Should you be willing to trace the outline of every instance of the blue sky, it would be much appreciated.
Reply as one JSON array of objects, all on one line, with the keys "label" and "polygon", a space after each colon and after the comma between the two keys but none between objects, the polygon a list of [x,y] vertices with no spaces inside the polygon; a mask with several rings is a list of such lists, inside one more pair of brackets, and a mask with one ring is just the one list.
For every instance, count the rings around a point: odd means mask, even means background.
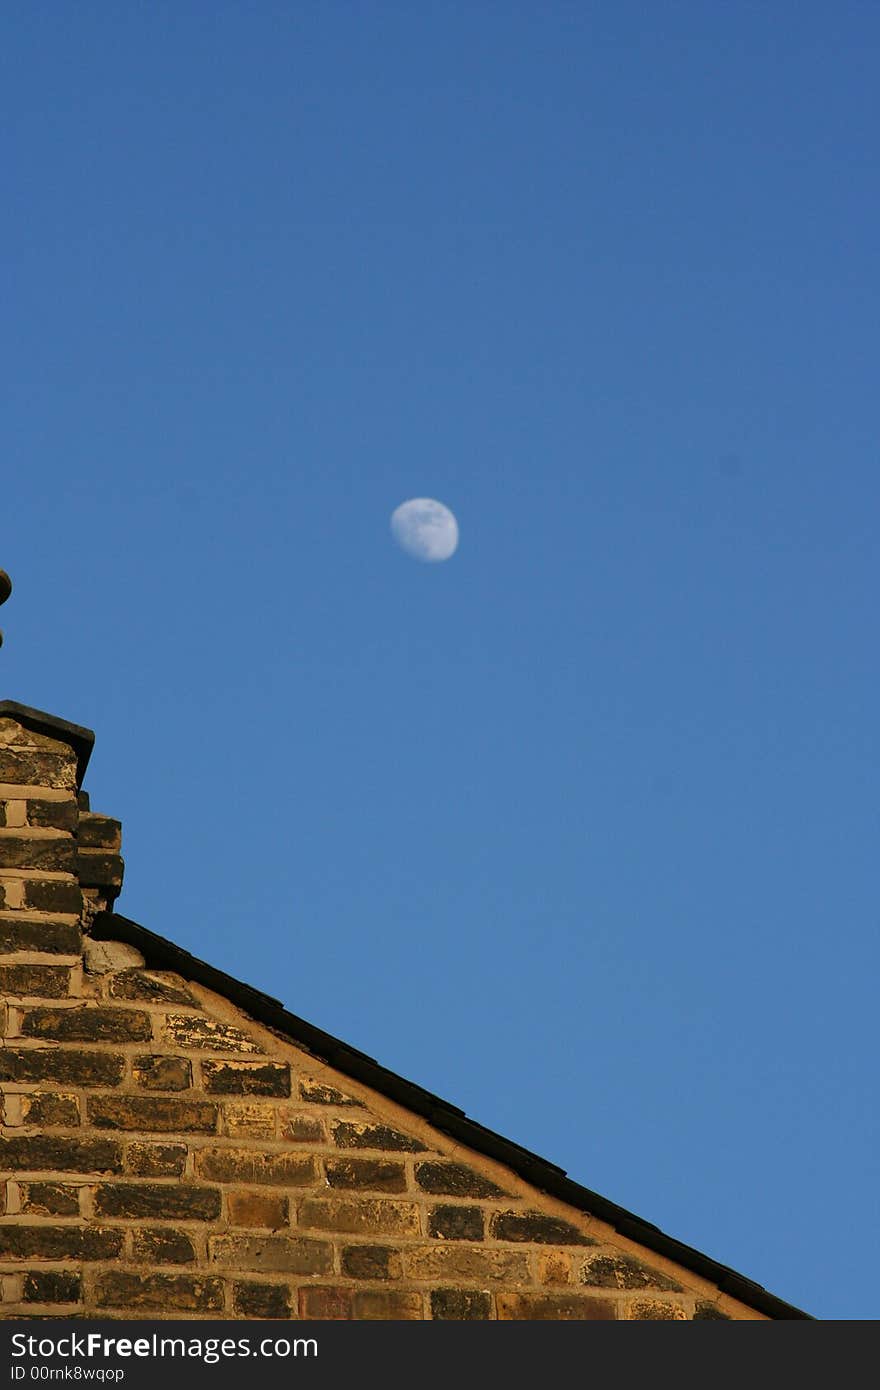
[{"label": "blue sky", "polygon": [[[878,752],[877,70],[880,18],[876,5],[663,3],[175,4],[31,4],[6,14],[2,61],[5,283],[0,564],[12,575],[0,693],[97,730],[88,783],[94,808],[123,819],[127,871],[119,911],[283,1000],[288,1007],[568,1170],[571,1176],[821,1318],[878,1317],[876,1055]],[[419,565],[393,545],[388,518],[406,497],[438,497],[458,516],[460,548],[447,564]]]}]

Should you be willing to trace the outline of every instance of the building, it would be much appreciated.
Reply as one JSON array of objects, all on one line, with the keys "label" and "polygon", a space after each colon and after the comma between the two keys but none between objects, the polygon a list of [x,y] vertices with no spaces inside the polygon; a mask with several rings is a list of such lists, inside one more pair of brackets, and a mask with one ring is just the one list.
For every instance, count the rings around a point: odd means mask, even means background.
[{"label": "building", "polygon": [[0,1182],[0,1281],[3,1319],[32,1317],[249,1319],[752,1320],[808,1318],[759,1286],[569,1179],[561,1169],[477,1124],[459,1110],[285,1010],[280,1002],[226,975],[113,910],[123,877],[120,822],[92,811],[82,783],[94,739],[91,731],[11,701],[0,703],[0,984],[2,991]]}]

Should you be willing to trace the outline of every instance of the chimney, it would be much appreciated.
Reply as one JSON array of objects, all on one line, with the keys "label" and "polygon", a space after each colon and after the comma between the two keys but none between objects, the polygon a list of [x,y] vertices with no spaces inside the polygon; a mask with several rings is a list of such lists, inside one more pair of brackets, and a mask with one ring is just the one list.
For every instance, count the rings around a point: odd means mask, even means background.
[{"label": "chimney", "polygon": [[119,822],[91,812],[87,795],[80,788],[95,738],[92,731],[12,701],[0,701],[0,952],[60,953],[79,952],[81,928],[87,929],[97,911],[110,909],[122,886],[121,829]]}]

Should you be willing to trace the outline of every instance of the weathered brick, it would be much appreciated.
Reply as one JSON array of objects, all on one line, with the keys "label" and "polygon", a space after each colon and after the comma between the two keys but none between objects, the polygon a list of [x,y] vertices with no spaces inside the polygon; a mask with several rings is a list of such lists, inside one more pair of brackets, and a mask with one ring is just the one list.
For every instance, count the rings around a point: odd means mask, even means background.
[{"label": "weathered brick", "polygon": [[232,1226],[256,1228],[278,1229],[287,1225],[288,1215],[288,1202],[287,1198],[264,1192],[229,1192],[227,1198],[229,1222]]},{"label": "weathered brick", "polygon": [[61,1226],[27,1225],[0,1225],[0,1258],[18,1258],[60,1260],[68,1258],[88,1261],[114,1258],[121,1254],[123,1236],[122,1231],[97,1227],[85,1227],[70,1224]]},{"label": "weathered brick", "polygon": [[334,1188],[398,1193],[406,1190],[406,1174],[402,1162],[361,1158],[330,1158],[325,1159],[325,1169],[328,1184]]},{"label": "weathered brick", "polygon": [[245,1235],[231,1234],[208,1237],[209,1257],[212,1263],[220,1267],[255,1272],[287,1273],[305,1275],[328,1273],[332,1268],[332,1246],[320,1241],[276,1235]]},{"label": "weathered brick", "polygon": [[54,829],[73,833],[78,827],[79,813],[75,797],[71,797],[60,801],[54,800],[28,799],[26,806],[27,824],[32,827]]},{"label": "weathered brick", "polygon": [[478,1207],[465,1207],[446,1205],[432,1207],[429,1216],[429,1235],[438,1239],[453,1240],[480,1241],[484,1236],[484,1219],[482,1210]]},{"label": "weathered brick", "polygon": [[159,1095],[139,1096],[89,1096],[87,1103],[88,1119],[94,1127],[157,1133],[215,1133],[217,1125],[217,1107],[213,1103],[178,1099]]},{"label": "weathered brick", "polygon": [[17,786],[45,787],[54,789],[75,790],[77,775],[76,757],[72,754],[44,752],[28,748],[13,748],[2,746],[0,750],[0,782]]},{"label": "weathered brick", "polygon": [[221,1122],[224,1134],[233,1138],[264,1138],[274,1139],[276,1130],[276,1112],[274,1107],[256,1104],[237,1105],[227,1102],[221,1109]]},{"label": "weathered brick", "polygon": [[38,1092],[22,1096],[22,1124],[46,1128],[55,1126],[74,1127],[79,1125],[80,1121],[79,1105],[76,1096],[57,1092]]},{"label": "weathered brick", "polygon": [[236,1282],[233,1286],[233,1309],[239,1316],[266,1319],[289,1319],[291,1311],[288,1288],[283,1285],[256,1283],[242,1283]]},{"label": "weathered brick", "polygon": [[299,1205],[297,1220],[299,1227],[354,1234],[411,1235],[420,1233],[419,1208],[411,1203],[384,1200],[383,1199],[307,1198]]},{"label": "weathered brick", "polygon": [[82,910],[82,892],[78,881],[72,879],[64,880],[34,880],[28,879],[23,882],[25,908],[30,910],[51,913],[79,915]]},{"label": "weathered brick", "polygon": [[111,1086],[120,1083],[124,1070],[124,1058],[116,1054],[99,1052],[59,1049],[53,1047],[37,1048],[23,1048],[7,1047],[0,1049],[0,1080],[23,1082],[53,1081],[83,1086]]},{"label": "weathered brick", "polygon": [[40,1135],[0,1138],[0,1170],[22,1171],[113,1173],[122,1172],[121,1146],[115,1141]]},{"label": "weathered brick", "polygon": [[192,1275],[142,1274],[111,1271],[99,1274],[95,1288],[95,1302],[100,1307],[114,1307],[152,1309],[165,1313],[169,1309],[198,1312],[221,1311],[225,1305],[222,1279]]},{"label": "weathered brick", "polygon": [[647,1288],[670,1291],[681,1291],[681,1284],[656,1270],[650,1268],[631,1256],[620,1254],[595,1255],[586,1260],[580,1271],[580,1282],[592,1286],[627,1290]]},{"label": "weathered brick", "polygon": [[98,850],[80,849],[76,855],[76,874],[82,887],[98,887],[108,889],[121,889],[124,873],[124,862],[120,855]]},{"label": "weathered brick", "polygon": [[69,1008],[35,1008],[24,1011],[22,1021],[22,1036],[49,1039],[56,1041],[145,1041],[153,1036],[149,1014],[133,1009],[98,1007],[86,1005]]},{"label": "weathered brick", "polygon": [[416,1165],[415,1173],[417,1185],[424,1191],[433,1195],[441,1195],[479,1197],[490,1197],[507,1195],[493,1182],[462,1164],[441,1162],[421,1162]]},{"label": "weathered brick", "polygon": [[74,840],[69,836],[17,835],[4,832],[0,836],[0,868],[25,868],[55,872],[72,873],[75,864],[76,848]]},{"label": "weathered brick", "polygon": [[384,1289],[363,1289],[355,1291],[353,1301],[353,1319],[358,1320],[421,1320],[423,1315],[422,1298],[421,1293]]},{"label": "weathered brick", "polygon": [[492,1249],[487,1249],[456,1242],[403,1250],[404,1272],[408,1278],[443,1284],[472,1283],[487,1284],[524,1284],[530,1282],[529,1262],[526,1253]]},{"label": "weathered brick", "polygon": [[125,1156],[125,1171],[131,1175],[150,1178],[171,1177],[180,1177],[184,1171],[187,1155],[187,1150],[184,1144],[156,1144],[144,1142],[135,1142],[127,1146]]},{"label": "weathered brick", "polygon": [[82,939],[79,927],[71,924],[39,922],[4,915],[0,917],[0,954],[29,951],[50,954],[78,955],[81,950]]},{"label": "weathered brick", "polygon": [[288,1097],[290,1093],[290,1069],[288,1063],[266,1062],[217,1061],[205,1060],[202,1064],[202,1075],[204,1088],[208,1093]]},{"label": "weathered brick", "polygon": [[78,1273],[65,1271],[46,1271],[44,1272],[28,1272],[24,1277],[22,1299],[24,1303],[66,1304],[77,1303],[82,1299],[81,1277]]},{"label": "weathered brick", "polygon": [[342,1250],[341,1270],[344,1275],[355,1279],[386,1280],[400,1277],[402,1271],[400,1253],[393,1248],[373,1245],[355,1245],[346,1247]]},{"label": "weathered brick", "polygon": [[310,1116],[289,1113],[281,1119],[281,1137],[291,1142],[304,1143],[323,1144],[326,1139],[323,1122]]},{"label": "weathered brick", "polygon": [[682,1306],[673,1302],[656,1299],[642,1299],[627,1301],[624,1308],[624,1317],[628,1320],[687,1320],[687,1314]]},{"label": "weathered brick", "polygon": [[175,1046],[221,1052],[256,1054],[263,1053],[263,1049],[239,1029],[227,1024],[196,1015],[178,1014],[169,1014],[166,1019],[165,1035]]},{"label": "weathered brick", "polygon": [[133,1078],[136,1084],[145,1090],[154,1091],[172,1091],[176,1092],[188,1089],[192,1083],[192,1069],[190,1061],[184,1057],[155,1055],[137,1056],[133,1061]]},{"label": "weathered brick", "polygon": [[23,1182],[18,1185],[21,1214],[44,1216],[79,1216],[79,1188],[69,1184],[49,1182]]},{"label": "weathered brick", "polygon": [[300,1081],[299,1090],[302,1099],[311,1103],[341,1107],[363,1108],[363,1102],[341,1091],[336,1088],[312,1079],[307,1078]]},{"label": "weathered brick", "polygon": [[99,1216],[166,1219],[171,1220],[213,1220],[220,1215],[220,1193],[217,1189],[184,1184],[102,1183],[95,1188],[95,1211]]},{"label": "weathered brick", "polygon": [[408,1152],[423,1152],[426,1147],[422,1142],[386,1125],[340,1121],[333,1125],[333,1136],[336,1143],[340,1148],[373,1149]]},{"label": "weathered brick", "polygon": [[526,1293],[500,1292],[495,1296],[498,1320],[615,1320],[615,1304],[611,1300],[571,1294]]},{"label": "weathered brick", "polygon": [[432,1289],[430,1296],[431,1315],[434,1320],[487,1320],[492,1318],[492,1297],[489,1291],[451,1288]]},{"label": "weathered brick", "polygon": [[133,1234],[133,1255],[135,1260],[149,1264],[187,1264],[195,1261],[196,1253],[193,1241],[189,1235],[182,1231],[166,1227],[136,1229]]},{"label": "weathered brick", "polygon": [[297,1153],[266,1153],[254,1150],[226,1148],[204,1148],[196,1154],[196,1170],[202,1178],[223,1183],[233,1182],[248,1185],[269,1184],[291,1186],[304,1186],[317,1181],[314,1158]]},{"label": "weathered brick", "polygon": [[79,845],[85,848],[99,848],[117,852],[121,845],[121,823],[117,820],[95,813],[85,812],[79,815],[77,828]]},{"label": "weathered brick", "polygon": [[536,1263],[539,1282],[545,1285],[568,1285],[572,1283],[571,1256],[564,1252],[552,1250],[538,1254]]},{"label": "weathered brick", "polygon": [[176,976],[137,969],[129,969],[118,973],[111,978],[109,990],[111,997],[118,999],[176,1004],[192,1004],[194,1000],[190,992]]},{"label": "weathered brick", "polygon": [[0,994],[49,998],[63,998],[69,994],[71,973],[70,968],[63,966],[28,964],[0,965]]},{"label": "weathered brick", "polygon": [[353,1315],[353,1293],[351,1289],[325,1286],[314,1286],[299,1289],[300,1318],[304,1319],[319,1320],[350,1320]]},{"label": "weathered brick", "polygon": [[596,1244],[595,1240],[587,1236],[566,1221],[537,1212],[517,1212],[509,1211],[496,1214],[491,1221],[491,1233],[496,1239],[521,1243],[530,1243],[590,1246]]},{"label": "weathered brick", "polygon": [[706,1301],[698,1300],[695,1306],[694,1320],[732,1320],[729,1315],[721,1311],[716,1304]]}]

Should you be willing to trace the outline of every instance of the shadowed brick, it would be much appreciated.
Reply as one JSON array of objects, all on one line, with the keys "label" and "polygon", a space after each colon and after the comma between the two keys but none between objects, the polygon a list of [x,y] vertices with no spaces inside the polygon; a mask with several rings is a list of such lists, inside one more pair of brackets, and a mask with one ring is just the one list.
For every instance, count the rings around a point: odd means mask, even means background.
[{"label": "shadowed brick", "polygon": [[615,1306],[611,1300],[564,1294],[510,1293],[499,1293],[495,1296],[498,1320],[615,1320]]},{"label": "shadowed brick", "polygon": [[697,1301],[694,1313],[694,1320],[732,1320],[729,1315],[721,1311],[716,1304],[706,1301]]},{"label": "shadowed brick", "polygon": [[79,1102],[75,1096],[53,1092],[35,1092],[22,1097],[22,1124],[46,1128],[55,1126],[74,1127],[80,1124]]},{"label": "shadowed brick", "polygon": [[4,745],[0,747],[0,782],[17,786],[30,786],[75,791],[77,773],[76,758],[71,754],[46,752],[20,747],[14,749]]},{"label": "shadowed brick", "polygon": [[196,1153],[196,1169],[200,1176],[211,1181],[240,1183],[244,1185],[259,1184],[302,1186],[317,1181],[314,1158],[297,1153],[265,1153],[249,1149],[207,1148]]},{"label": "shadowed brick", "polygon": [[121,1146],[115,1141],[35,1135],[0,1138],[0,1170],[62,1172],[117,1173],[122,1171]]},{"label": "shadowed brick", "polygon": [[135,1010],[85,1006],[81,1007],[30,1009],[23,1014],[21,1034],[26,1037],[47,1038],[58,1041],[144,1041],[152,1037],[151,1023],[148,1014]]},{"label": "shadowed brick", "polygon": [[484,1220],[482,1210],[478,1207],[447,1206],[432,1207],[429,1219],[429,1235],[438,1239],[476,1241],[482,1240],[484,1235]]},{"label": "shadowed brick", "polygon": [[367,1190],[396,1193],[406,1190],[406,1173],[402,1163],[391,1161],[360,1158],[328,1158],[324,1161],[328,1184],[333,1188]]},{"label": "shadowed brick", "polygon": [[401,1261],[399,1252],[391,1248],[373,1245],[355,1245],[343,1248],[341,1260],[341,1272],[350,1278],[374,1280],[385,1280],[401,1277]]},{"label": "shadowed brick", "polygon": [[83,848],[98,848],[117,852],[121,845],[121,823],[117,820],[96,813],[84,812],[79,817],[77,827],[77,837],[79,845]]},{"label": "shadowed brick", "polygon": [[202,1073],[204,1088],[208,1093],[290,1097],[290,1069],[288,1064],[275,1062],[259,1062],[215,1061],[207,1060],[202,1063]]},{"label": "shadowed brick", "polygon": [[305,1115],[289,1114],[283,1121],[281,1129],[281,1137],[291,1142],[324,1144],[326,1137],[322,1121]]},{"label": "shadowed brick", "polygon": [[186,1164],[187,1150],[183,1144],[155,1144],[145,1142],[128,1144],[124,1161],[126,1172],[132,1175],[151,1178],[170,1177],[178,1177],[182,1175]]},{"label": "shadowed brick", "polygon": [[192,1081],[192,1068],[189,1060],[183,1057],[154,1055],[136,1057],[133,1062],[133,1077],[136,1084],[145,1090],[154,1091],[181,1091],[190,1088]]},{"label": "shadowed brick", "polygon": [[56,838],[51,837],[20,835],[0,835],[0,868],[26,868],[54,872],[71,873],[75,864],[76,852],[75,842],[68,836]]},{"label": "shadowed brick", "polygon": [[138,969],[121,971],[110,980],[110,996],[119,999],[178,1004],[192,1004],[194,1001],[188,989],[173,976],[164,976],[156,972],[149,972]]},{"label": "shadowed brick", "polygon": [[421,1162],[416,1165],[415,1173],[418,1186],[424,1191],[434,1195],[466,1196],[471,1197],[490,1197],[507,1195],[494,1183],[464,1165],[454,1163],[436,1162]]},{"label": "shadowed brick", "polygon": [[78,829],[79,813],[75,798],[71,797],[62,801],[48,801],[37,799],[27,799],[26,817],[28,825],[32,827],[61,830],[72,833]]},{"label": "shadowed brick", "polygon": [[373,1149],[409,1152],[425,1151],[426,1146],[420,1141],[386,1125],[340,1121],[333,1126],[333,1135],[336,1143],[340,1148]]},{"label": "shadowed brick", "polygon": [[299,1294],[300,1317],[304,1319],[325,1320],[350,1320],[353,1315],[353,1295],[350,1289],[331,1287],[314,1286],[300,1289]]},{"label": "shadowed brick", "polygon": [[61,1260],[67,1258],[90,1261],[116,1258],[121,1253],[123,1236],[121,1231],[101,1228],[87,1228],[73,1225],[55,1226],[31,1225],[0,1225],[0,1258],[19,1258]]},{"label": "shadowed brick", "polygon": [[[82,910],[82,894],[79,882],[72,880],[28,880],[23,882],[25,907],[31,910],[51,913],[79,915]],[[79,931],[78,925],[74,930]]]},{"label": "shadowed brick", "polygon": [[150,1264],[185,1264],[194,1262],[196,1254],[192,1239],[185,1232],[165,1227],[136,1230],[133,1234],[133,1253],[135,1260]]},{"label": "shadowed brick", "polygon": [[534,1212],[504,1212],[496,1215],[491,1222],[491,1232],[497,1239],[514,1242],[588,1246],[596,1244],[595,1240],[585,1235],[567,1221]]},{"label": "shadowed brick", "polygon": [[447,1288],[432,1290],[430,1295],[431,1307],[431,1315],[434,1320],[486,1320],[492,1318],[492,1300],[490,1292]]},{"label": "shadowed brick", "polygon": [[0,965],[0,994],[49,998],[62,998],[69,995],[71,972],[68,967],[60,966],[27,964],[29,965]]},{"label": "shadowed brick", "polygon": [[211,1103],[178,1099],[155,1095],[145,1096],[100,1096],[88,1098],[87,1107],[89,1120],[95,1127],[122,1130],[133,1130],[158,1133],[215,1133],[217,1124],[217,1106]]},{"label": "shadowed brick", "polygon": [[240,1030],[230,1025],[200,1016],[168,1014],[165,1031],[169,1040],[179,1047],[238,1053],[261,1054],[264,1050]]},{"label": "shadowed brick", "polygon": [[212,1236],[208,1238],[209,1258],[213,1264],[222,1267],[255,1272],[291,1273],[300,1275],[327,1274],[332,1268],[332,1247],[325,1242],[274,1235],[264,1236],[231,1234]]},{"label": "shadowed brick", "polygon": [[665,1321],[670,1320],[674,1321],[687,1320],[687,1316],[682,1306],[674,1303],[655,1299],[636,1299],[626,1303],[624,1315],[627,1320]]},{"label": "shadowed brick", "polygon": [[357,1320],[422,1320],[422,1294],[415,1292],[405,1292],[400,1290],[374,1289],[355,1290],[353,1301],[353,1318]]},{"label": "shadowed brick", "polygon": [[0,1047],[0,1080],[26,1082],[49,1080],[82,1086],[107,1086],[119,1084],[124,1072],[124,1060],[122,1056],[109,1053],[59,1049],[50,1047],[40,1048],[26,1048]]},{"label": "shadowed brick", "polygon": [[96,1304],[102,1307],[147,1308],[164,1312],[169,1309],[184,1311],[222,1311],[224,1304],[222,1279],[214,1278],[202,1278],[192,1275],[138,1274],[114,1271],[100,1274],[96,1282]]},{"label": "shadowed brick", "polygon": [[312,1103],[342,1107],[363,1108],[363,1102],[331,1086],[309,1079],[305,1079],[300,1082],[299,1088],[301,1099]]},{"label": "shadowed brick", "polygon": [[81,1276],[73,1272],[47,1272],[29,1272],[24,1277],[22,1299],[26,1303],[67,1304],[79,1302],[81,1298]]},{"label": "shadowed brick", "polygon": [[241,1316],[265,1319],[288,1319],[290,1315],[290,1305],[289,1294],[286,1286],[254,1283],[234,1283],[233,1288],[233,1305],[235,1312]]},{"label": "shadowed brick", "polygon": [[146,1217],[191,1220],[212,1220],[220,1215],[220,1194],[217,1189],[175,1184],[102,1183],[97,1186],[95,1192],[95,1210],[99,1215],[117,1217]]},{"label": "shadowed brick", "polygon": [[[25,921],[13,917],[3,916],[0,920],[0,954],[29,951],[51,954],[77,955],[81,950],[82,940],[79,925]],[[80,911],[79,901],[75,911]]]},{"label": "shadowed brick", "polygon": [[79,1216],[79,1188],[64,1183],[37,1182],[19,1184],[20,1209],[23,1214],[45,1216]]},{"label": "shadowed brick", "polygon": [[615,1255],[598,1255],[588,1259],[583,1265],[580,1276],[581,1282],[593,1286],[625,1290],[650,1288],[669,1291],[681,1291],[681,1284],[659,1272],[650,1268],[631,1256]]}]

